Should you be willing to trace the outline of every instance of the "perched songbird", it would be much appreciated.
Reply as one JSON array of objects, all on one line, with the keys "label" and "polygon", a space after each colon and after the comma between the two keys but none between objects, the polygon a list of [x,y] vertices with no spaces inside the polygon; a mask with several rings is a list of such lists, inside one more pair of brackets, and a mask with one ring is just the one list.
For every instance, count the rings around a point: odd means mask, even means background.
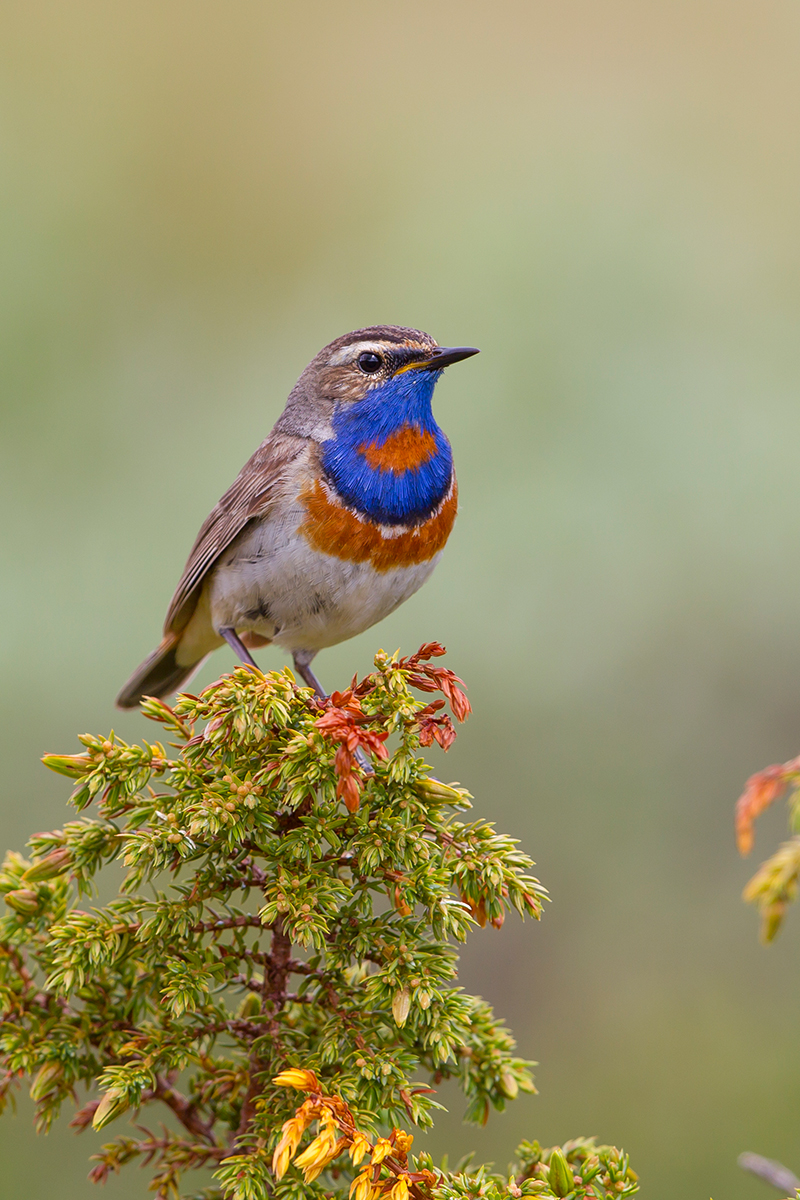
[{"label": "perched songbird", "polygon": [[117,698],[119,707],[134,707],[144,695],[165,696],[182,686],[210,652],[227,641],[243,661],[254,663],[247,650],[274,643],[291,652],[297,672],[307,684],[324,694],[309,665],[317,652],[370,628],[418,590],[434,569],[453,526],[457,508],[457,489],[450,444],[432,416],[432,394],[444,367],[479,352],[469,347],[443,348],[421,330],[376,325],[347,334],[325,347],[301,374],[274,429],[251,458],[201,528],[168,611],[161,644],[137,670]]}]

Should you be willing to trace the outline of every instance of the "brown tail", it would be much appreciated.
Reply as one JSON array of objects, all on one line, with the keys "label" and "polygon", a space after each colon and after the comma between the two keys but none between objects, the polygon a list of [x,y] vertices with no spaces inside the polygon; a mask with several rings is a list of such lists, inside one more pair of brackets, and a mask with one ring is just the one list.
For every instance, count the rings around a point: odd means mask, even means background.
[{"label": "brown tail", "polygon": [[139,667],[122,690],[116,700],[116,705],[122,709],[136,708],[144,695],[162,698],[174,692],[189,679],[202,663],[202,659],[188,666],[177,664],[176,655],[180,638],[174,635],[165,638],[159,646]]}]

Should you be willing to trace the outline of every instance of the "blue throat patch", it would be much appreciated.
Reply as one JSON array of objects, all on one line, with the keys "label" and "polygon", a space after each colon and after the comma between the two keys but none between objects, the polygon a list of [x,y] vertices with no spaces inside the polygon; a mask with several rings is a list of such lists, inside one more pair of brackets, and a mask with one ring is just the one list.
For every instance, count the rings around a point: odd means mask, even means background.
[{"label": "blue throat patch", "polygon": [[[453,463],[449,441],[433,419],[432,394],[441,372],[411,369],[395,376],[384,384],[371,390],[362,400],[340,405],[333,415],[334,437],[322,443],[321,461],[325,474],[346,504],[375,523],[388,526],[421,524],[430,517],[447,494],[452,481]],[[399,473],[371,466],[362,452],[365,446],[383,446],[389,438],[409,426],[431,436],[434,442],[433,454],[422,464]]]}]

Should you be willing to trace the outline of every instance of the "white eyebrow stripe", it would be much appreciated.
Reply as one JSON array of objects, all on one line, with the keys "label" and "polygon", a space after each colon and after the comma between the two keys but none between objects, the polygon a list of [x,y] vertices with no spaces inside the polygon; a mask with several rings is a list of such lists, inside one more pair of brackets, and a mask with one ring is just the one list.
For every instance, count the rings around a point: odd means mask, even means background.
[{"label": "white eyebrow stripe", "polygon": [[336,352],[329,361],[329,365],[336,366],[355,360],[362,352],[372,352],[384,355],[390,352],[392,346],[396,346],[398,344],[375,341],[364,341],[347,345]]}]

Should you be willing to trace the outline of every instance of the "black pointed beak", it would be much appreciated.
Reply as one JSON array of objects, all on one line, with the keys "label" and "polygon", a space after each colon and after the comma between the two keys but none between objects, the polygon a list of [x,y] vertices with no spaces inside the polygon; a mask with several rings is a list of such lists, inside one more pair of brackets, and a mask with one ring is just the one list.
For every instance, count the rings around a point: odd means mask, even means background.
[{"label": "black pointed beak", "polygon": [[475,355],[480,352],[477,348],[469,347],[438,347],[433,350],[428,359],[412,364],[418,368],[436,371],[440,370],[454,363]]}]

